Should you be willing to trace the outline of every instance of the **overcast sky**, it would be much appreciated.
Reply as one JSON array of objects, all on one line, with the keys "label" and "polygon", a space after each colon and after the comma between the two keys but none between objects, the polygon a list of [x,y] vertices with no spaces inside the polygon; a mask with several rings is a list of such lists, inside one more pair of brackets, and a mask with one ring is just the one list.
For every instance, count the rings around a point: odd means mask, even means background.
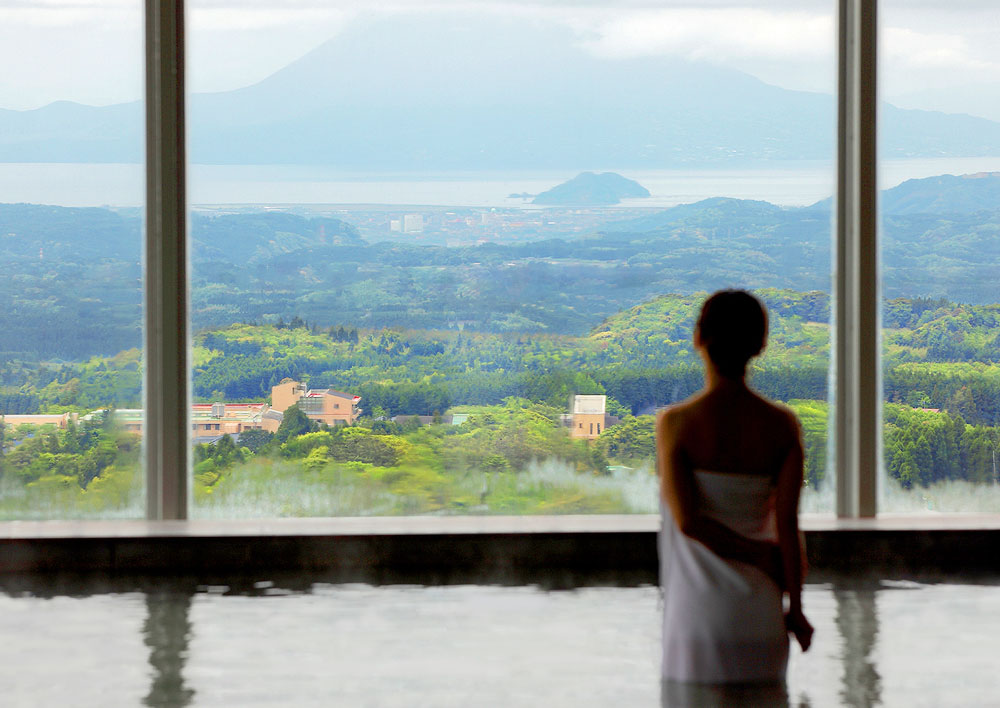
[{"label": "overcast sky", "polygon": [[[402,22],[409,13],[495,13],[572,27],[584,49],[611,60],[637,54],[666,54],[708,61],[749,72],[768,82],[789,88],[832,92],[834,87],[835,2],[796,0],[743,3],[716,1],[687,2],[546,0],[512,2],[399,0],[395,2],[316,0],[191,0],[189,7],[189,65],[191,88],[200,92],[232,89],[257,82],[345,29],[360,13],[398,16]],[[142,3],[138,0],[0,0],[0,108],[30,109],[61,99],[96,105],[134,100],[142,94]],[[1000,120],[1000,16],[993,0],[939,2],[914,0],[882,4],[882,87],[884,98],[904,106],[974,113]]]}]

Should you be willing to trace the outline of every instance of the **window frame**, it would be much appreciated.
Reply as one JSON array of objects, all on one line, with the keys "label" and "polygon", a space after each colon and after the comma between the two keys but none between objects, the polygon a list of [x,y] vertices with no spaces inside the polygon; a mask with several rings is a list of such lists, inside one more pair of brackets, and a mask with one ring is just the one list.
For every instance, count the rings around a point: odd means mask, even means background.
[{"label": "window frame", "polygon": [[834,336],[831,379],[834,390],[834,413],[830,432],[832,439],[828,468],[836,471],[836,513],[839,518],[868,518],[876,516],[879,472],[881,468],[882,416],[880,330],[880,278],[878,234],[877,121],[877,0],[838,0],[838,50],[837,188],[835,217]]},{"label": "window frame", "polygon": [[[831,422],[830,468],[836,470],[836,514],[843,519],[876,516],[881,439],[881,405],[877,207],[876,107],[877,0],[838,0],[837,184],[835,222],[833,363],[834,411]],[[185,0],[144,0],[145,18],[146,133],[145,416],[144,454],[148,520],[186,520],[189,514],[191,461],[188,436],[190,407],[189,356],[185,78]]]},{"label": "window frame", "polygon": [[189,480],[191,465],[188,435],[190,410],[189,357],[186,165],[185,66],[184,0],[145,0],[146,195],[145,274],[145,375],[144,385],[146,433],[143,437],[146,487],[146,520],[187,520],[190,505]]}]

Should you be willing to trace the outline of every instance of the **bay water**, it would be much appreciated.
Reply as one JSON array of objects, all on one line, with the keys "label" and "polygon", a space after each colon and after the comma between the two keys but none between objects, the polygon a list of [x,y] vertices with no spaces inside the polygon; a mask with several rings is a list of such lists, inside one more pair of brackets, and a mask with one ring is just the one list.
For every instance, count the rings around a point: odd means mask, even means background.
[{"label": "bay water", "polygon": [[[533,208],[529,200],[511,194],[537,194],[573,177],[575,171],[469,172],[350,172],[322,166],[282,165],[195,165],[189,168],[189,200],[192,205],[401,205]],[[640,170],[604,168],[593,171],[614,171],[639,182],[651,192],[650,198],[624,200],[622,208],[648,207],[663,208],[716,196],[762,200],[785,206],[803,206],[831,196],[835,186],[835,168],[832,162],[778,162],[755,168]],[[31,203],[70,206],[134,207],[144,204],[144,166],[139,164],[0,163],[0,203]],[[882,161],[879,178],[882,188],[892,187],[907,179],[946,174],[963,174],[1000,170],[1000,158],[944,158]]]}]

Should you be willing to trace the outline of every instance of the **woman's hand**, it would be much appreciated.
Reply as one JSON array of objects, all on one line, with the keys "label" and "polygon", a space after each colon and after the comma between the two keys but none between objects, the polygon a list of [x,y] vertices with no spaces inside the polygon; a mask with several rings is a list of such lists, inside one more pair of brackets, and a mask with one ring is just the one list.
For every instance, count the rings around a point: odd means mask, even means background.
[{"label": "woman's hand", "polygon": [[785,622],[787,630],[794,635],[800,646],[803,652],[808,651],[814,631],[812,626],[802,612],[801,608],[795,607],[785,614]]}]

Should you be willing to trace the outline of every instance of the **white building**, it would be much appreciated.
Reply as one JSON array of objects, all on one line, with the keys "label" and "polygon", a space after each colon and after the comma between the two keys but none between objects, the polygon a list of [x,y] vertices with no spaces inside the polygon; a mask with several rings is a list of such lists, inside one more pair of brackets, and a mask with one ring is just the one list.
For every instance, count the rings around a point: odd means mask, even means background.
[{"label": "white building", "polygon": [[421,233],[424,227],[422,214],[408,214],[403,216],[403,223],[402,225],[404,233]]}]

